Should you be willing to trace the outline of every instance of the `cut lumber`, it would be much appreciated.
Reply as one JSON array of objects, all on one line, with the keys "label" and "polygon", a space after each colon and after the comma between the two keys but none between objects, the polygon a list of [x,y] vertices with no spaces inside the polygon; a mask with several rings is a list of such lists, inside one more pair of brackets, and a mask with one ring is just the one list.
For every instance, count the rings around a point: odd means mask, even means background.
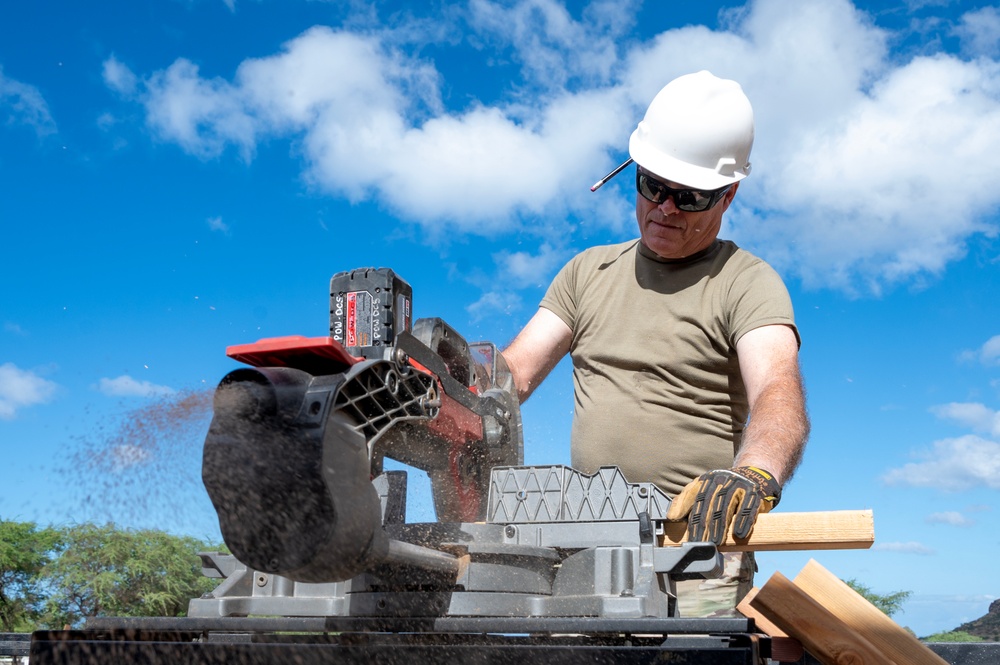
[{"label": "cut lumber", "polygon": [[893,660],[862,635],[853,630],[850,625],[838,617],[780,573],[776,572],[760,590],[751,604],[784,631],[802,642],[808,652],[825,665],[909,665],[913,660]]},{"label": "cut lumber", "polygon": [[944,660],[845,583],[812,559],[795,578],[795,586],[814,598],[858,635],[862,636],[873,644],[891,660],[909,665],[948,665]]},{"label": "cut lumber", "polygon": [[756,608],[752,604],[759,591],[759,587],[753,587],[737,606],[736,609],[746,617],[754,619],[756,627],[762,632],[772,637],[788,637],[788,634],[781,629]]},{"label": "cut lumber", "polygon": [[[849,510],[843,511],[768,513],[760,514],[748,539],[735,539],[730,530],[719,550],[724,552],[731,551],[829,550],[834,549],[868,549],[874,542],[873,514],[871,510]],[[661,542],[663,546],[678,545],[686,540],[687,522],[664,522],[664,536]]]},{"label": "cut lumber", "polygon": [[754,586],[738,605],[736,609],[745,616],[752,619],[758,632],[763,632],[771,637],[771,660],[781,662],[800,662],[803,657],[803,649],[800,641],[788,635],[759,611],[750,604],[760,590]]}]

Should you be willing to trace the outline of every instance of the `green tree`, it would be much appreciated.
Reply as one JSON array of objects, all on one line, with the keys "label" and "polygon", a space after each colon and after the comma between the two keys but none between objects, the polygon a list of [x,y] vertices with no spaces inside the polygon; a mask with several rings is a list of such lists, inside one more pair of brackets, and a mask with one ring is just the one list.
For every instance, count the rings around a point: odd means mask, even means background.
[{"label": "green tree", "polygon": [[853,579],[845,580],[846,584],[888,616],[891,617],[900,610],[903,603],[911,595],[911,591],[898,591],[893,593],[882,595],[874,592],[867,586]]},{"label": "green tree", "polygon": [[84,618],[94,616],[184,616],[189,600],[211,589],[215,582],[202,576],[197,552],[214,548],[194,538],[175,536],[161,531],[120,529],[111,524],[104,525],[82,524],[64,529],[65,546],[61,553],[46,566],[44,572],[49,591],[43,622],[52,627],[80,624]]},{"label": "green tree", "polygon": [[41,590],[40,573],[60,544],[60,536],[56,530],[49,528],[38,528],[35,523],[0,520],[0,632],[27,632],[35,628],[43,601]]},{"label": "green tree", "polygon": [[957,631],[940,632],[920,639],[926,642],[983,642],[983,638],[964,631],[955,630]]}]

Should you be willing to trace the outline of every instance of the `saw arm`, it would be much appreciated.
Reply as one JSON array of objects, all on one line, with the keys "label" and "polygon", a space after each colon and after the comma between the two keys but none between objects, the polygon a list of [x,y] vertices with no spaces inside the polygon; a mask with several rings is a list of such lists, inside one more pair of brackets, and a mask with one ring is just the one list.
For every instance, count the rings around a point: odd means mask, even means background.
[{"label": "saw arm", "polygon": [[333,338],[280,337],[228,349],[229,356],[257,366],[235,370],[224,378],[216,391],[213,416],[203,453],[203,480],[218,515],[224,539],[235,555],[253,568],[312,582],[344,581],[381,563],[394,560],[440,569],[444,554],[430,550],[423,552],[387,537],[382,528],[382,509],[372,479],[381,474],[385,456],[427,471],[439,520],[449,523],[485,519],[491,467],[522,463],[519,408],[503,358],[490,343],[477,344],[475,354],[456,332],[439,319],[417,320],[413,334],[404,330],[368,358],[351,353]]}]

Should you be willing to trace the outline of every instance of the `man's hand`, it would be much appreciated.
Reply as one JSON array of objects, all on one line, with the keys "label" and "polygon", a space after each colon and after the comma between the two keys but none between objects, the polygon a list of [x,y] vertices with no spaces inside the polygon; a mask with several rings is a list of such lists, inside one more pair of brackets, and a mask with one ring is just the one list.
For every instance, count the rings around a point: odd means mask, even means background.
[{"label": "man's hand", "polygon": [[721,546],[731,523],[734,537],[742,539],[750,535],[758,514],[770,511],[780,500],[781,486],[768,471],[755,467],[739,467],[734,469],[721,469],[707,472],[691,482],[672,500],[666,516],[668,520],[677,521],[688,517],[688,540],[693,541],[710,541]]}]

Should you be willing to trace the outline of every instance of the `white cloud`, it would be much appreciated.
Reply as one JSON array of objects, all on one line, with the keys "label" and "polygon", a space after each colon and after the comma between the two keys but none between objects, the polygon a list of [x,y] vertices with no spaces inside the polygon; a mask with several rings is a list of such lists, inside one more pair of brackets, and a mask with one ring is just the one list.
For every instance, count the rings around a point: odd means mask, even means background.
[{"label": "white cloud", "polygon": [[995,411],[980,403],[950,403],[930,408],[931,412],[939,417],[953,420],[974,430],[988,433],[996,437],[1000,437],[1000,412]]},{"label": "white cloud", "polygon": [[485,292],[480,299],[466,307],[472,321],[476,322],[488,316],[503,315],[509,315],[522,307],[522,300],[518,295],[509,291],[499,290]]},{"label": "white cloud", "polygon": [[3,327],[5,332],[11,333],[20,336],[27,336],[27,332],[18,324],[13,322],[5,322]]},{"label": "white cloud", "polygon": [[523,74],[530,80],[546,88],[563,88],[578,81],[600,84],[608,84],[619,58],[618,43],[638,9],[639,2],[619,0],[594,2],[585,8],[582,20],[575,20],[564,4],[555,0],[525,0],[514,3],[502,3],[489,0],[472,0],[469,5],[470,22],[479,35],[489,41],[497,39],[514,47],[514,55],[523,65]]},{"label": "white cloud", "polygon": [[[402,218],[428,223],[428,228],[440,230],[442,220],[467,232],[490,233],[505,229],[518,214],[541,216],[557,194],[569,209],[582,210],[590,204],[580,183],[592,180],[592,165],[604,162],[604,150],[625,133],[620,93],[613,88],[549,97],[545,105],[535,109],[473,106],[461,112],[443,113],[440,107],[439,76],[432,66],[408,57],[373,37],[315,27],[286,44],[281,54],[242,62],[234,82],[201,78],[196,65],[182,58],[147,79],[141,98],[147,109],[147,122],[161,138],[176,142],[191,153],[205,158],[218,157],[231,144],[247,159],[253,156],[259,137],[276,134],[300,135],[308,179],[319,188],[355,201],[375,196]],[[610,216],[610,223],[620,223],[621,214]]]},{"label": "white cloud", "polygon": [[946,7],[955,0],[905,0],[905,4],[910,12],[915,12],[927,7]]},{"label": "white cloud", "polygon": [[96,120],[96,123],[99,129],[103,131],[110,131],[119,121],[113,114],[106,112],[99,114]]},{"label": "white cloud", "polygon": [[536,254],[526,251],[509,252],[505,251],[494,254],[495,274],[481,297],[465,309],[475,322],[490,316],[507,316],[522,309],[524,303],[517,290],[527,287],[544,287],[553,273],[570,257],[566,249],[558,249],[547,243],[543,243]]},{"label": "white cloud", "polygon": [[103,80],[108,87],[125,96],[130,97],[136,93],[138,83],[138,79],[134,73],[113,55],[103,62],[102,71]]},{"label": "white cloud", "polygon": [[961,356],[963,360],[969,360],[978,361],[985,365],[996,365],[1000,364],[1000,335],[996,335],[983,344],[978,350],[962,352]]},{"label": "white cloud", "polygon": [[931,488],[950,491],[967,490],[982,487],[1000,490],[1000,443],[984,439],[974,435],[969,435],[958,438],[941,440],[934,443],[931,449],[918,454],[922,461],[905,464],[901,467],[889,470],[882,478],[886,484]]},{"label": "white cloud", "polygon": [[228,225],[224,222],[222,218],[217,216],[218,217],[212,217],[207,219],[207,224],[210,230],[224,233],[228,233],[230,229]]},{"label": "white cloud", "polygon": [[1000,51],[1000,12],[996,7],[986,6],[974,11],[968,12],[962,16],[955,32],[962,42],[963,50],[974,56],[996,57]]},{"label": "white cloud", "polygon": [[920,543],[919,542],[900,542],[878,543],[874,544],[872,548],[873,550],[908,554],[927,555],[935,554],[934,550]]},{"label": "white cloud", "polygon": [[[971,238],[999,233],[990,217],[1000,206],[1000,194],[987,167],[1000,150],[1000,64],[987,58],[966,61],[944,53],[897,64],[887,47],[894,37],[846,0],[755,0],[726,14],[722,30],[696,26],[667,30],[644,44],[627,41],[628,19],[612,19],[609,2],[592,3],[579,21],[554,0],[523,0],[505,4],[475,0],[466,15],[482,44],[482,67],[511,48],[527,78],[500,92],[500,102],[444,109],[442,73],[398,43],[403,30],[357,33],[315,27],[288,42],[275,55],[243,61],[232,81],[201,77],[197,66],[184,58],[143,78],[137,92],[155,134],[202,158],[215,158],[231,147],[249,161],[261,139],[290,137],[302,153],[306,178],[322,191],[354,201],[377,200],[396,217],[424,225],[431,236],[450,230],[488,235],[512,230],[530,219],[535,228],[560,227],[573,218],[619,231],[627,228],[630,204],[609,188],[593,196],[585,188],[620,159],[632,129],[655,92],[673,76],[703,68],[740,81],[756,107],[757,131],[753,171],[729,216],[725,232],[808,284],[871,292],[939,272],[963,255]],[[108,85],[127,88],[128,76],[118,71]],[[965,29],[989,16],[967,15]]]},{"label": "white cloud", "polygon": [[[998,596],[991,594],[977,594],[973,595],[969,594],[915,594],[907,601],[911,603],[931,603],[935,604],[946,603],[974,603],[987,607]],[[976,614],[972,616],[981,616],[981,614]]]},{"label": "white cloud", "polygon": [[101,378],[97,387],[100,392],[110,396],[133,397],[152,397],[172,394],[177,391],[169,387],[154,384],[148,381],[139,381],[128,375],[123,375],[112,379],[108,378]]},{"label": "white cloud", "polygon": [[945,512],[936,512],[929,515],[925,518],[925,522],[933,524],[945,524],[955,526],[964,527],[973,526],[976,522],[956,511],[947,511]]},{"label": "white cloud", "polygon": [[38,137],[54,133],[57,128],[49,110],[47,103],[39,90],[35,87],[5,76],[1,65],[0,68],[0,118],[9,123],[26,125],[34,129]]},{"label": "white cloud", "polygon": [[22,370],[12,363],[8,362],[0,365],[0,419],[9,420],[15,417],[19,409],[45,403],[53,397],[58,385],[29,370]]},{"label": "white cloud", "polygon": [[[805,135],[800,146],[787,154],[777,180],[767,175],[765,186],[773,184],[772,193],[777,194],[779,179],[787,195],[782,200],[786,208],[773,218],[760,220],[762,240],[793,246],[808,281],[850,284],[852,273],[859,273],[875,291],[883,283],[894,284],[914,275],[940,272],[948,263],[964,255],[967,240],[976,233],[995,235],[997,228],[984,220],[1000,203],[1000,196],[982,195],[991,188],[988,175],[971,165],[986,158],[1000,145],[1000,105],[997,101],[1000,69],[994,64],[963,62],[947,56],[919,58],[881,78],[844,118],[827,118],[829,126]],[[944,196],[950,202],[947,216],[933,212]],[[787,225],[796,215],[804,224]]]},{"label": "white cloud", "polygon": [[256,130],[254,121],[247,111],[238,89],[231,84],[218,78],[208,80],[200,78],[198,66],[182,57],[164,71],[154,73],[146,83],[145,97],[148,123],[162,135],[179,143],[185,150],[204,158],[217,156],[229,144],[236,145],[244,159],[249,160],[255,154]]},{"label": "white cloud", "polygon": [[557,250],[546,242],[539,247],[538,253],[534,254],[525,251],[511,252],[503,251],[493,256],[498,267],[498,271],[507,286],[514,287],[530,286],[539,287],[544,287],[553,274],[569,257],[565,250]]}]

